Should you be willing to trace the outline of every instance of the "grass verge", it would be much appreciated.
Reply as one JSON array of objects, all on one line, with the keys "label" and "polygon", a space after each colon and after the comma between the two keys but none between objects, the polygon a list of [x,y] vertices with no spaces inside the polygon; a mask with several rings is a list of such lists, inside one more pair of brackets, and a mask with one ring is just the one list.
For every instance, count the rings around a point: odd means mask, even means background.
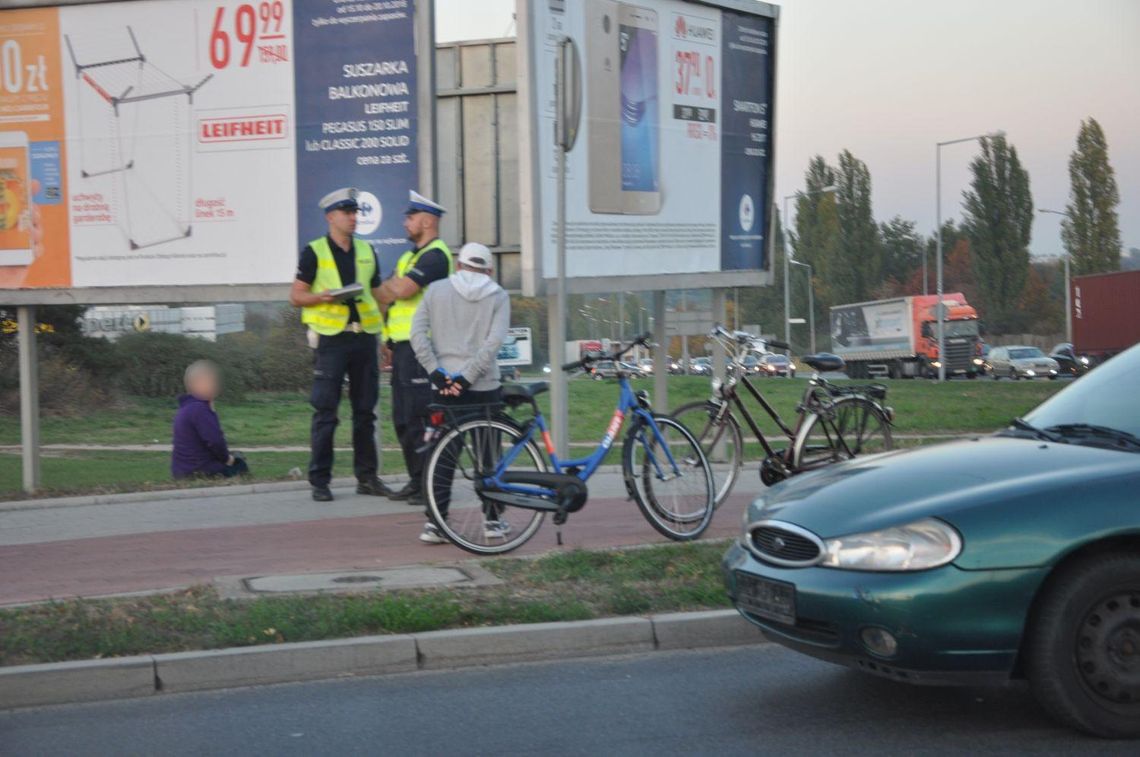
[{"label": "grass verge", "polygon": [[353,637],[364,635],[407,633],[451,628],[578,620],[622,615],[728,607],[718,564],[726,542],[707,542],[615,551],[569,551],[535,559],[513,558],[486,561],[480,564],[504,581],[495,586],[339,595],[265,597],[249,600],[221,599],[212,587],[197,587],[174,594],[99,600],[71,600],[0,611],[0,665],[4,666]]},{"label": "grass verge", "polygon": [[[888,403],[895,409],[895,435],[994,431],[1065,386],[1067,382],[954,381],[939,385],[929,381],[889,381]],[[171,488],[167,454],[92,451],[45,454],[43,461],[44,495]],[[44,417],[42,436],[44,444],[148,444],[169,442],[173,403],[164,400],[132,399],[115,408],[97,410],[78,418]],[[305,395],[297,393],[250,394],[242,402],[219,401],[219,411],[231,445],[240,450],[260,446],[308,446],[310,409]],[[608,423],[617,394],[616,384],[578,379],[570,382],[570,439],[576,442],[596,442]],[[306,468],[307,454],[254,451],[248,452],[257,480],[283,480],[292,467]],[[759,379],[754,383],[788,422],[794,422],[794,410],[804,388],[805,380]],[[678,376],[669,378],[669,409],[709,396],[708,379]],[[20,496],[20,461],[17,454],[0,454],[0,498]],[[0,444],[19,444],[19,419],[0,415]],[[398,454],[385,454],[384,470],[403,471]],[[383,417],[380,423],[385,446],[394,447],[391,424]],[[350,445],[350,423],[341,423],[336,444]],[[348,455],[339,453],[337,475],[350,475]],[[766,434],[775,434],[775,426],[757,409],[759,424]],[[651,379],[634,381],[636,388],[653,388]],[[540,396],[543,412],[549,412],[549,395]]]}]

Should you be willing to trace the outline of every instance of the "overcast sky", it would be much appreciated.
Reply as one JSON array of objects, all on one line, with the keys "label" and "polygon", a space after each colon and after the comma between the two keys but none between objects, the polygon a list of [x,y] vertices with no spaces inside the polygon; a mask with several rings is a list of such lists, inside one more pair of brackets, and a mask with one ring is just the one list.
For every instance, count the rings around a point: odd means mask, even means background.
[{"label": "overcast sky", "polygon": [[[1029,172],[1035,206],[1063,210],[1068,197],[1067,165],[1081,120],[1093,115],[1105,129],[1121,195],[1120,224],[1124,247],[1140,247],[1140,0],[785,0],[781,5],[777,94],[777,199],[800,188],[809,157],[821,153],[832,163],[845,147],[869,165],[874,185],[874,212],[880,221],[896,214],[917,221],[921,230],[931,232],[935,224],[935,143],[1004,128]],[[435,0],[438,41],[513,36],[514,0]],[[961,192],[969,183],[968,164],[977,147],[968,143],[943,148],[943,217],[960,217]],[[1059,217],[1045,215],[1036,219],[1031,246],[1034,255],[1060,254]]]}]

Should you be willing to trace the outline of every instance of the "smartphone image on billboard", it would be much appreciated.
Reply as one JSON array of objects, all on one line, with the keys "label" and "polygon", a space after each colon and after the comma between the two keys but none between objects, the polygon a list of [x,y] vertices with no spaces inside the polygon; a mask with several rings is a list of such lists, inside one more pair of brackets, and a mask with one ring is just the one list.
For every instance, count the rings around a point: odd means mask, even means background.
[{"label": "smartphone image on billboard", "polygon": [[29,147],[27,135],[23,132],[1,132],[0,137],[0,266],[19,266],[31,264],[33,258],[32,241],[31,184],[29,164]]},{"label": "smartphone image on billboard", "polygon": [[587,117],[588,187],[588,207],[593,213],[623,214],[620,105],[620,59],[618,46],[619,18],[619,3],[615,0],[586,0],[585,9],[586,76],[585,80]]},{"label": "smartphone image on billboard", "polygon": [[657,214],[661,207],[659,163],[658,23],[656,11],[622,3],[620,7],[618,36],[620,59],[621,188],[623,212],[629,214]]}]

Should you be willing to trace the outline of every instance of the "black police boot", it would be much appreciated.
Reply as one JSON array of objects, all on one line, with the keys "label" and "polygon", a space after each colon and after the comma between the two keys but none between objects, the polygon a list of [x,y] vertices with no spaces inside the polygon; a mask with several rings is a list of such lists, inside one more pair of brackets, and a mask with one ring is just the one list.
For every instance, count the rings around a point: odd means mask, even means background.
[{"label": "black police boot", "polygon": [[400,501],[407,500],[419,494],[421,487],[410,481],[399,490],[388,494],[388,499],[395,501]]},{"label": "black police boot", "polygon": [[379,478],[373,477],[373,478],[359,481],[356,490],[357,494],[375,496],[380,496],[391,497],[393,493],[391,489]]},{"label": "black police boot", "polygon": [[333,495],[330,489],[327,485],[314,485],[312,488],[312,500],[319,502],[328,502],[334,499]]}]

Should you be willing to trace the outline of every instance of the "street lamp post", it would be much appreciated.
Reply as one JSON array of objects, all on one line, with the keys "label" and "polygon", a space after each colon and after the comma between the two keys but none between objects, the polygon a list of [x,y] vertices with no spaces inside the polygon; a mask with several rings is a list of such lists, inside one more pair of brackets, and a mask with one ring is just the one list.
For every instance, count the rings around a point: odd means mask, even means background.
[{"label": "street lamp post", "polygon": [[[1070,283],[1071,279],[1070,270],[1070,255],[1067,249],[1063,255],[1064,271],[1064,297],[1065,305],[1066,341],[1071,344],[1073,340],[1072,331],[1072,316]],[[1038,208],[1037,212],[1045,214],[1056,214],[1069,219],[1068,212]]]},{"label": "street lamp post", "polygon": [[814,310],[813,281],[812,276],[813,272],[812,265],[792,260],[790,264],[805,267],[807,270],[807,283],[809,310],[810,350],[813,355],[816,351],[816,335],[814,325]]},{"label": "street lamp post", "polygon": [[971,137],[940,142],[936,142],[936,286],[937,304],[936,308],[937,318],[938,364],[938,382],[945,382],[946,371],[943,296],[943,266],[941,200],[941,148],[945,146],[1000,136],[1004,136],[1004,131],[999,131]]},{"label": "street lamp post", "polygon": [[[784,226],[783,242],[784,252],[784,329],[785,343],[790,345],[791,341],[790,332],[790,303],[789,270],[790,250],[788,239],[790,227],[789,220],[789,200],[798,197],[808,197],[837,191],[837,187],[833,185],[808,192],[797,191],[790,195],[785,196],[783,200],[784,208],[783,222]],[[812,326],[811,335],[811,342],[814,346],[815,334]],[[790,347],[784,351],[790,360]],[[811,294],[809,276],[809,300]],[[789,372],[787,377],[791,377]]]}]

